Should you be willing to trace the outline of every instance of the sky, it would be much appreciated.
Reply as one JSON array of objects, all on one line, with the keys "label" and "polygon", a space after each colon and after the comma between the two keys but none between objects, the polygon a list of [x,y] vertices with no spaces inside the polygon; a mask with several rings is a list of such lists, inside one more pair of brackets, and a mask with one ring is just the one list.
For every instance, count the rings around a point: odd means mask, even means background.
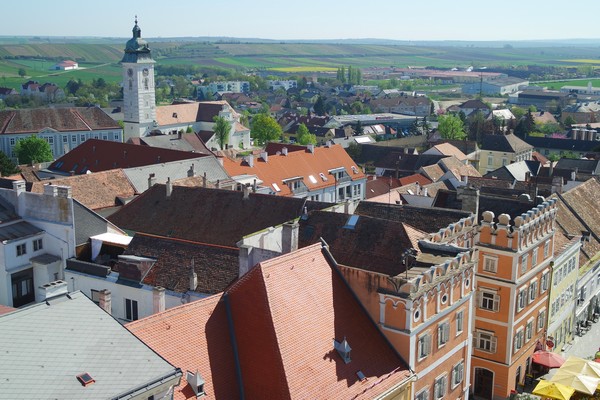
[{"label": "sky", "polygon": [[138,16],[143,37],[219,36],[284,40],[374,38],[404,40],[523,40],[600,38],[600,29],[595,21],[600,14],[600,0],[547,0],[543,2],[530,0],[483,1],[479,0],[423,0],[417,1],[395,0],[320,0],[280,1],[266,0],[197,0],[147,1],[104,0],[100,1],[46,0],[12,1],[0,0],[0,6],[5,17],[0,25],[0,36],[71,36],[130,37],[135,14]]}]

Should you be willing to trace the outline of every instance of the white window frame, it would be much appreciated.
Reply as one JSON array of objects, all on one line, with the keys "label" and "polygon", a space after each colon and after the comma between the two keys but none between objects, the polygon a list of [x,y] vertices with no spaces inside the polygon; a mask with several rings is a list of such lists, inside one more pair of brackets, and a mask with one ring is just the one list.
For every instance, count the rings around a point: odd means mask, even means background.
[{"label": "white window frame", "polygon": [[497,272],[498,259],[499,258],[486,255],[484,255],[483,265],[482,269],[486,272],[495,273]]},{"label": "white window frame", "polygon": [[549,285],[549,281],[550,275],[549,270],[545,270],[542,274],[541,280],[540,283],[540,293],[545,293],[548,289]]},{"label": "white window frame", "polygon": [[460,335],[463,332],[464,328],[464,310],[461,310],[456,313],[456,336]]},{"label": "white window frame", "polygon": [[526,327],[526,342],[527,342],[532,339],[533,335],[533,328],[534,318],[530,318],[527,322]]},{"label": "white window frame", "polygon": [[[494,312],[498,312],[499,308],[500,298],[496,291],[491,290],[487,289],[481,289],[478,293],[478,307],[481,309]],[[490,305],[491,302],[491,309],[488,305]],[[484,308],[484,303],[486,306]]]},{"label": "white window frame", "polygon": [[[478,350],[493,354],[495,354],[497,350],[497,338],[494,334],[494,332],[479,330],[477,330],[474,335],[475,342],[473,347]],[[480,346],[482,340],[490,344],[483,347]],[[485,347],[489,347],[489,351],[487,348]]]},{"label": "white window frame", "polygon": [[527,252],[520,257],[521,267],[521,274],[525,274],[527,271],[527,267],[528,263],[529,255]]},{"label": "white window frame", "polygon": [[455,388],[463,382],[464,378],[464,360],[461,360],[460,362],[453,366],[452,371],[452,384],[451,386],[453,390]]},{"label": "white window frame", "polygon": [[437,333],[437,338],[438,348],[440,348],[444,346],[449,340],[450,325],[448,321],[447,320],[438,324]]},{"label": "white window frame", "polygon": [[539,331],[544,328],[545,324],[546,314],[546,308],[544,307],[539,311],[537,319],[537,331]]},{"label": "white window frame", "polygon": [[539,247],[537,247],[533,249],[532,254],[532,270],[537,265],[537,261],[538,255]]},{"label": "white window frame", "polygon": [[33,251],[38,251],[43,249],[43,242],[42,238],[38,238],[33,240]]},{"label": "white window frame", "polygon": [[529,287],[525,286],[520,289],[519,290],[517,298],[517,312],[519,312],[524,309],[527,305],[528,293],[528,288]]},{"label": "white window frame", "polygon": [[513,352],[516,353],[523,347],[524,341],[524,331],[523,327],[521,327],[516,330],[514,338],[513,348]]},{"label": "white window frame", "polygon": [[21,243],[16,245],[16,253],[17,257],[22,256],[27,254],[27,247],[26,243]]},{"label": "white window frame", "polygon": [[528,289],[528,304],[532,303],[536,298],[537,297],[538,285],[537,278],[536,278],[532,280]]},{"label": "white window frame", "polygon": [[427,357],[431,352],[431,334],[429,331],[424,333],[418,338],[418,359],[421,360]]},{"label": "white window frame", "polygon": [[548,258],[549,254],[550,242],[550,240],[547,240],[544,244],[544,259]]},{"label": "white window frame", "polygon": [[443,399],[446,394],[447,390],[447,374],[445,374],[435,379],[434,386],[434,394],[433,398],[437,400],[438,399]]},{"label": "white window frame", "polygon": [[429,400],[429,388],[427,387],[425,388],[424,388],[415,395],[415,400]]}]

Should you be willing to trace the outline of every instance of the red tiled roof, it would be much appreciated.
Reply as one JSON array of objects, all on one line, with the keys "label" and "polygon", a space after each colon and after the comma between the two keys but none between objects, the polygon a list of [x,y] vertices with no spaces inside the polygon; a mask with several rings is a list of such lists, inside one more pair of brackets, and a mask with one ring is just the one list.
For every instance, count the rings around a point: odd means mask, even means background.
[{"label": "red tiled roof", "polygon": [[[260,263],[228,290],[238,347],[246,398],[309,399],[313,398],[335,399],[359,397],[372,398],[405,381],[411,375],[405,365],[389,345],[361,307],[337,271],[329,263],[325,252],[319,243],[292,253]],[[352,349],[350,364],[345,364],[333,346],[333,338],[341,342],[345,337]],[[360,370],[368,377],[368,382],[360,382],[355,373]]]},{"label": "red tiled roof", "polygon": [[203,156],[202,154],[145,146],[95,139],[89,139],[57,160],[50,165],[49,169],[56,171],[61,171],[67,173],[74,170],[76,174],[83,174],[88,170],[94,172],[105,171],[120,168],[129,168],[189,159]]},{"label": "red tiled roof", "polygon": [[227,312],[219,294],[210,297],[174,308],[125,325],[130,331],[170,363],[183,370],[183,375],[179,386],[175,387],[174,394],[174,400],[197,399],[186,379],[186,371],[194,373],[199,372],[205,381],[204,389],[208,399],[234,399],[239,398],[239,388],[235,373],[235,367],[234,356],[228,332]]},{"label": "red tiled roof", "polygon": [[389,177],[381,177],[377,178],[373,176],[369,176],[366,185],[366,199],[370,199],[390,192],[390,190],[394,189],[402,185],[401,180]]},{"label": "red tiled roof", "polygon": [[57,186],[60,185],[72,187],[72,197],[90,209],[96,210],[117,205],[117,197],[126,198],[133,197],[136,193],[135,189],[124,173],[121,169],[93,173],[66,177],[58,179],[33,182],[31,192],[40,193],[44,193],[44,186],[49,184]]},{"label": "red tiled roof", "polygon": [[438,151],[440,154],[448,156],[454,156],[461,161],[465,161],[467,158],[465,154],[460,150],[451,144],[446,142],[444,143],[440,143],[433,146],[432,148]]},{"label": "red tiled roof", "polygon": [[[335,181],[328,171],[336,168],[343,167],[350,178],[354,181],[366,178],[362,171],[339,144],[328,147],[314,147],[314,154],[308,151],[300,151],[288,152],[288,155],[269,155],[266,162],[261,158],[255,158],[254,166],[250,167],[246,161],[224,159],[224,167],[230,176],[245,175],[255,175],[262,180],[264,186],[270,186],[274,190],[272,184],[277,184],[280,190],[277,194],[283,196],[291,196],[293,193],[284,180],[297,177],[302,177],[303,182],[311,191],[334,186]],[[321,173],[328,180],[323,180],[320,175]],[[311,180],[310,175],[315,179],[316,183]],[[356,169],[356,174],[352,168]]]},{"label": "red tiled roof", "polygon": [[117,123],[101,109],[96,107],[72,107],[70,108],[53,108],[27,109],[0,111],[0,134],[29,133],[37,133],[45,128],[51,128],[60,132],[77,131],[84,131],[108,129],[120,129]]},{"label": "red tiled roof", "polygon": [[400,186],[402,186],[417,182],[421,185],[426,185],[432,183],[432,181],[424,176],[420,174],[414,174],[406,177],[400,178]]},{"label": "red tiled roof", "polygon": [[218,116],[224,106],[230,107],[226,101],[207,101],[205,102],[197,102],[174,104],[156,107],[156,116],[158,124],[162,126],[176,124],[200,122],[200,121],[214,123],[213,117]]},{"label": "red tiled roof", "polygon": [[434,165],[425,166],[421,167],[421,170],[424,175],[433,182],[435,182],[439,179],[444,175],[444,171],[442,169],[438,164],[434,164]]}]

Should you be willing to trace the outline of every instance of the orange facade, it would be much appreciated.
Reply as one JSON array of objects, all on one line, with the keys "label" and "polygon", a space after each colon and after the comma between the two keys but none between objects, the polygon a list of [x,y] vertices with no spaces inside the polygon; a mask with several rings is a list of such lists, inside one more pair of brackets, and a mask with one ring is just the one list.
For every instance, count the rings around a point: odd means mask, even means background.
[{"label": "orange facade", "polygon": [[474,323],[472,368],[473,392],[477,399],[506,399],[524,380],[531,367],[531,356],[535,350],[541,348],[545,342],[550,265],[553,255],[554,222],[556,215],[555,201],[550,200],[537,206],[527,213],[516,217],[512,226],[510,216],[502,214],[496,219],[492,212],[483,212],[483,220],[480,224],[478,240],[479,258],[476,275],[475,317]]}]

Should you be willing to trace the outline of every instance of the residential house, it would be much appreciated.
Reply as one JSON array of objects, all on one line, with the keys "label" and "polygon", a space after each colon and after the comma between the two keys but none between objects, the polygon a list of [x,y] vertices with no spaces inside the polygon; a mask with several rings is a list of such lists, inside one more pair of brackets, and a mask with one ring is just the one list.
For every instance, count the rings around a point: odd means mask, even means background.
[{"label": "residential house", "polygon": [[280,88],[286,90],[286,91],[293,88],[297,88],[297,81],[295,80],[268,80],[267,83],[269,89],[275,91]]},{"label": "residential house", "polygon": [[12,189],[0,189],[0,212],[2,219],[0,226],[0,234],[2,241],[0,248],[1,259],[0,266],[0,304],[17,307],[44,300],[37,288],[63,277],[64,264],[66,259],[75,255],[73,208],[73,201],[68,187],[48,186],[43,194],[25,192],[25,181],[15,181]]},{"label": "residential house", "polygon": [[0,100],[3,100],[10,96],[14,96],[19,94],[14,88],[0,87]]},{"label": "residential house", "polygon": [[29,96],[38,98],[46,102],[52,102],[61,100],[65,98],[65,94],[63,90],[55,84],[46,82],[46,83],[40,85],[38,81],[31,81],[31,80],[21,85],[21,90],[20,94],[23,96]]},{"label": "residential house", "polygon": [[483,136],[483,139],[480,152],[480,159],[479,172],[482,174],[495,170],[503,166],[516,162],[524,160],[531,160],[533,146],[525,142],[513,134],[503,135],[493,135],[489,134]]},{"label": "residential house", "polygon": [[482,101],[476,99],[472,99],[465,102],[457,106],[457,112],[463,112],[467,117],[477,112],[481,112],[486,119],[491,112],[490,106]]},{"label": "residential house", "polygon": [[[222,294],[182,306],[128,325],[128,329],[168,361],[188,371],[181,385],[175,389],[174,399],[190,399],[202,394],[215,398],[320,398],[391,399],[407,400],[412,398],[414,375],[403,360],[384,338],[336,269],[336,263],[326,245],[319,243],[258,264]],[[193,347],[194,352],[177,344],[182,339]],[[310,384],[306,384],[306,370],[311,370]],[[303,316],[310,315],[310,324]]]},{"label": "residential house", "polygon": [[236,149],[250,147],[250,130],[239,123],[240,116],[226,101],[206,101],[204,102],[188,102],[156,107],[156,125],[151,132],[166,134],[174,134],[180,131],[186,131],[189,127],[195,132],[199,133],[200,137],[209,149],[211,148],[220,149],[220,146],[214,134],[214,118],[218,116],[225,118],[231,125],[227,143],[229,147]]},{"label": "residential house", "polygon": [[79,66],[77,62],[70,60],[64,60],[54,65],[52,69],[57,70],[61,70],[65,71],[70,70],[74,70],[79,68]]},{"label": "residential house", "polygon": [[421,154],[430,154],[448,156],[452,156],[456,157],[459,161],[463,162],[467,162],[467,157],[464,152],[460,150],[452,144],[447,142],[442,142],[444,143],[435,144],[430,148]]},{"label": "residential house", "polygon": [[566,118],[570,117],[576,121],[576,123],[581,124],[594,123],[600,121],[600,104],[597,102],[584,102],[571,105],[565,107],[561,114],[561,120],[564,122]]},{"label": "residential house", "polygon": [[373,112],[390,113],[394,113],[422,117],[430,116],[431,106],[431,102],[427,97],[421,96],[407,96],[406,95],[397,97],[372,99],[368,102]]},{"label": "residential house", "polygon": [[48,108],[9,110],[0,111],[0,150],[10,157],[14,157],[13,149],[17,141],[23,138],[35,135],[49,142],[54,158],[62,156],[89,139],[100,139],[104,141],[122,142],[122,128],[109,116],[97,107],[70,107],[68,108]]},{"label": "residential house", "polygon": [[568,154],[573,154],[582,158],[591,153],[594,148],[600,149],[600,142],[593,140],[579,140],[562,138],[540,137],[527,136],[526,140],[535,150],[545,156],[557,155],[557,156],[561,157]]},{"label": "residential house", "polygon": [[126,142],[132,144],[169,149],[174,150],[193,152],[205,155],[211,155],[213,154],[203,141],[194,133],[184,133],[178,132],[175,134],[162,135],[140,137],[138,138],[131,138]]},{"label": "residential house", "polygon": [[[173,390],[180,382],[182,372],[157,354],[97,306],[81,292],[67,293],[65,281],[55,281],[35,289],[45,296],[43,302],[0,315],[0,347],[3,353],[0,374],[3,378],[0,397],[8,399],[27,398],[46,398],[50,397],[71,400],[87,398],[126,399],[170,398]],[[22,371],[35,371],[35,379]]]},{"label": "residential house", "polygon": [[214,95],[219,92],[242,93],[246,93],[250,92],[250,83],[247,81],[215,81],[217,82],[212,82],[205,86],[197,86],[199,92],[201,92],[205,96],[209,94]]},{"label": "residential house", "polygon": [[270,194],[336,203],[350,201],[364,200],[365,194],[366,176],[340,145],[329,145],[321,147],[310,145],[306,146],[303,151],[289,151],[285,146],[276,154],[271,154],[266,150],[260,153],[260,158],[256,158],[252,155],[236,160],[224,159],[224,167],[228,174],[241,185],[252,184],[254,180]]}]

